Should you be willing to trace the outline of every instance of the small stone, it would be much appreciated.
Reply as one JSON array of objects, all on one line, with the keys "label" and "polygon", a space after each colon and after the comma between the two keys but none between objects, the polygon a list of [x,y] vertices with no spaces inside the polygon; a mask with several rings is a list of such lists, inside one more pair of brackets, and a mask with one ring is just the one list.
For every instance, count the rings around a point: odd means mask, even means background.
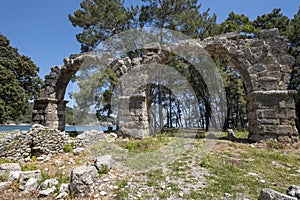
[{"label": "small stone", "polygon": [[265,184],[266,182],[266,181],[262,179],[260,180],[259,181],[259,182]]},{"label": "small stone", "polygon": [[61,192],[63,193],[59,193],[56,198],[57,199],[63,199],[68,196],[68,193],[66,192]]},{"label": "small stone", "polygon": [[11,182],[15,180],[18,180],[20,176],[20,173],[23,171],[11,171],[8,176],[8,181]]},{"label": "small stone", "polygon": [[[28,188],[29,186],[32,188],[29,188],[30,189],[34,188],[35,184],[35,180],[36,182],[36,186],[35,190],[37,187],[37,179],[38,181],[41,177],[41,172],[40,170],[37,170],[33,171],[25,171],[20,173],[19,188],[20,190],[24,190],[29,189]],[[31,179],[32,179],[30,183],[27,182]]]},{"label": "small stone", "polygon": [[179,194],[180,197],[183,197],[184,194],[183,191],[180,191]]},{"label": "small stone", "polygon": [[60,193],[67,192],[68,192],[69,188],[69,184],[64,183],[62,184],[61,185],[59,191]]},{"label": "small stone", "polygon": [[102,196],[106,196],[107,194],[107,192],[103,191],[101,191],[100,194]]},{"label": "small stone", "polygon": [[73,151],[73,154],[76,156],[78,156],[84,152],[85,150],[85,148],[79,147],[77,149],[76,147]]},{"label": "small stone", "polygon": [[12,171],[21,171],[21,168],[19,164],[17,163],[3,163],[5,164],[0,164],[0,175],[2,175],[4,173],[8,174]]},{"label": "small stone", "polygon": [[98,157],[94,160],[96,160],[95,163],[95,167],[96,167],[98,171],[103,171],[107,169],[111,169],[112,161],[112,156],[110,155],[106,155]]},{"label": "small stone", "polygon": [[53,193],[54,193],[54,192],[56,189],[56,187],[54,186],[51,187],[44,190],[40,190],[39,193],[38,197],[39,195],[39,197],[42,196],[43,197],[44,196],[48,196]]},{"label": "small stone", "polygon": [[10,186],[11,182],[0,182],[0,190],[1,190],[6,187]]},{"label": "small stone", "polygon": [[59,159],[57,160],[55,160],[55,165],[58,166],[62,166],[64,163]]},{"label": "small stone", "polygon": [[28,192],[36,190],[38,186],[38,180],[35,178],[29,178],[24,187],[25,192]]},{"label": "small stone", "polygon": [[107,178],[104,178],[103,181],[105,182],[107,182],[111,179]]},{"label": "small stone", "polygon": [[120,188],[118,186],[114,185],[113,188],[114,190],[118,190]]},{"label": "small stone", "polygon": [[41,162],[45,160],[45,157],[43,156],[39,156],[41,157],[37,157],[36,160],[36,161]]},{"label": "small stone", "polygon": [[40,188],[41,190],[45,190],[54,186],[58,185],[59,181],[58,183],[58,180],[54,179],[49,179],[45,180],[45,181],[41,183]]}]

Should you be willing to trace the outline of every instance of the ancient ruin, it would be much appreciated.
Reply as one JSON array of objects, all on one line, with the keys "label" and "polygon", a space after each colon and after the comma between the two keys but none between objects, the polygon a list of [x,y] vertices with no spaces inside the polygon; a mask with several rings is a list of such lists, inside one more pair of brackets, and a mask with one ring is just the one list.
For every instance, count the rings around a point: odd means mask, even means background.
[{"label": "ancient ruin", "polygon": [[[226,59],[237,69],[243,78],[247,95],[247,115],[249,122],[249,128],[250,138],[258,142],[273,139],[279,142],[288,143],[294,143],[298,142],[298,134],[295,124],[295,114],[294,99],[295,91],[288,90],[288,85],[292,66],[294,62],[294,58],[287,54],[288,45],[284,37],[280,37],[278,29],[272,29],[259,32],[254,38],[248,39],[240,39],[237,34],[232,33],[214,37],[207,38],[203,40],[195,39],[184,40],[168,46],[159,43],[151,44],[145,46],[146,54],[134,59],[125,58],[112,60],[106,53],[100,54],[85,53],[78,55],[72,55],[64,60],[64,65],[51,68],[51,73],[45,77],[45,84],[39,99],[35,100],[33,115],[33,122],[36,124],[41,124],[54,129],[64,130],[65,124],[65,114],[66,102],[64,99],[66,88],[73,74],[76,73],[84,62],[95,63],[105,63],[121,77],[131,70],[135,70],[136,66],[144,65],[145,66],[150,63],[163,64],[170,60],[175,56],[181,56],[183,51],[193,48],[204,49],[209,55]],[[118,117],[118,125],[121,130],[135,137],[143,137],[149,135],[149,130],[148,113],[146,104],[147,98],[143,90],[140,91],[132,90],[129,82],[123,81],[122,84],[124,89],[120,97],[120,101]]]}]

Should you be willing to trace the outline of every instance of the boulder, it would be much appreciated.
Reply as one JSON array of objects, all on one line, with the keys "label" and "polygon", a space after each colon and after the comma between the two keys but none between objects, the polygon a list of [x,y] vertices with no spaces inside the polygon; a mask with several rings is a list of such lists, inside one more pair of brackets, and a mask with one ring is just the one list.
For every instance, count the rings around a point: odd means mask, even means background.
[{"label": "boulder", "polygon": [[0,164],[0,175],[6,174],[7,175],[12,171],[21,171],[21,168],[19,164],[17,163],[7,163],[3,164]]},{"label": "boulder", "polygon": [[289,187],[286,193],[288,194],[286,195],[290,195],[289,196],[298,198],[298,200],[300,199],[300,186],[293,185]]},{"label": "boulder", "polygon": [[59,193],[56,197],[56,199],[65,199],[68,195],[68,193],[66,192],[61,192],[63,193]]},{"label": "boulder", "polygon": [[53,188],[51,187],[58,185],[59,181],[58,183],[58,180],[54,179],[49,179],[45,180],[45,181],[41,183],[40,188],[40,190],[45,190],[49,188]]},{"label": "boulder", "polygon": [[22,171],[11,171],[8,175],[8,181],[12,182],[13,181],[18,180],[20,177],[20,173],[21,175]]},{"label": "boulder", "polygon": [[86,131],[81,134],[77,135],[76,138],[82,141],[85,145],[89,145],[93,143],[98,140],[105,139],[105,136],[103,131],[91,130],[90,131]]},{"label": "boulder", "polygon": [[73,154],[76,156],[78,156],[84,152],[85,150],[85,148],[79,147],[77,149],[76,147],[73,151]]},{"label": "boulder", "polygon": [[[32,186],[35,186],[34,183],[36,180],[36,185],[35,190],[37,187],[37,182],[41,177],[41,172],[40,170],[37,170],[33,171],[25,171],[20,173],[19,188],[21,190],[25,190],[29,188],[30,186],[30,189],[35,187]],[[29,179],[30,181],[28,184]]]},{"label": "boulder", "polygon": [[40,190],[38,196],[40,197],[44,197],[48,196],[53,193],[55,192],[56,188],[57,187],[53,186],[52,187],[42,190]]},{"label": "boulder", "polygon": [[94,163],[96,168],[97,168],[98,171],[103,172],[103,171],[111,169],[112,163],[112,156],[110,155],[105,155],[98,157],[95,159],[95,163]]},{"label": "boulder", "polygon": [[11,182],[0,182],[0,190],[1,190],[9,186],[10,186]]},{"label": "boulder", "polygon": [[90,167],[85,166],[81,166],[81,167],[76,168],[71,172],[71,176],[70,191],[73,196],[78,197],[91,196],[95,191],[97,187],[99,179],[97,169],[93,166],[88,166]]},{"label": "boulder", "polygon": [[36,190],[38,187],[38,179],[36,178],[31,177],[31,179],[30,177],[24,186],[23,185],[23,190],[26,192],[28,192]]},{"label": "boulder", "polygon": [[274,190],[267,188],[265,188],[261,190],[260,195],[258,200],[296,200],[298,199],[281,193]]}]

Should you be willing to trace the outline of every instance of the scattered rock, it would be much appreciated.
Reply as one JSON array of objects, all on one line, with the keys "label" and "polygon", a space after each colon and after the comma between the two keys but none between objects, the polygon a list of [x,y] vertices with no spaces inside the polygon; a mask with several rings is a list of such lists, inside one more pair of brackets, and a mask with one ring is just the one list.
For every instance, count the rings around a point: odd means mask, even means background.
[{"label": "scattered rock", "polygon": [[68,192],[69,188],[69,184],[64,183],[62,184],[61,185],[59,189],[59,191],[60,193],[67,192]]},{"label": "scattered rock", "polygon": [[296,200],[298,199],[281,193],[274,190],[267,188],[265,188],[261,190],[260,195],[258,200]]},{"label": "scattered rock", "polygon": [[50,194],[54,193],[54,192],[56,189],[56,187],[54,186],[51,187],[43,190],[40,190],[38,196],[41,197],[49,196]]},{"label": "scattered rock", "polygon": [[77,149],[76,147],[73,151],[73,154],[76,156],[78,156],[84,152],[85,150],[85,148],[79,147]]},{"label": "scattered rock", "polygon": [[82,143],[86,145],[90,145],[96,141],[103,139],[105,139],[105,136],[103,131],[91,130],[90,131],[86,131],[81,134],[77,135],[76,138],[82,141]]},{"label": "scattered rock", "polygon": [[[38,187],[38,179],[32,177],[30,178],[29,178],[25,185],[22,187],[25,192],[28,192],[36,190]],[[21,187],[20,188],[22,191]]]},{"label": "scattered rock", "polygon": [[63,193],[59,193],[56,198],[57,199],[63,199],[68,196],[68,193],[66,192],[61,192]]},{"label": "scattered rock", "polygon": [[98,174],[97,169],[93,166],[88,167],[86,166],[83,166],[76,168],[71,172],[71,176],[70,191],[72,195],[77,196],[89,196],[95,192],[97,186],[98,180]]},{"label": "scattered rock", "polygon": [[11,171],[8,176],[8,181],[11,182],[19,179],[20,177],[20,173],[21,175],[22,171]]},{"label": "scattered rock", "polygon": [[58,185],[59,181],[58,183],[58,180],[54,179],[49,179],[45,180],[45,181],[41,183],[40,188],[41,190],[45,190],[54,186]]},{"label": "scattered rock", "polygon": [[12,171],[21,171],[21,168],[19,164],[17,163],[7,163],[3,164],[0,164],[0,175],[7,174],[7,175]]},{"label": "scattered rock", "polygon": [[102,196],[106,196],[107,194],[107,192],[103,191],[101,191],[100,194]]},{"label": "scattered rock", "polygon": [[1,190],[6,187],[10,186],[11,182],[0,182],[0,190]]},{"label": "scattered rock", "polygon": [[94,163],[96,168],[97,168],[98,171],[103,171],[111,169],[112,161],[112,156],[110,155],[105,155],[103,156],[98,157],[95,159],[95,163]]},{"label": "scattered rock", "polygon": [[[29,171],[21,172],[20,174],[19,189],[22,190],[37,188],[37,179],[38,181],[41,177],[41,172],[40,170],[37,170],[33,171]],[[35,185],[35,181],[36,183],[36,188]],[[31,180],[29,183],[30,178]]]},{"label": "scattered rock", "polygon": [[300,186],[293,185],[289,187],[286,193],[288,194],[286,195],[290,195],[289,196],[298,198],[298,200],[300,199]]}]

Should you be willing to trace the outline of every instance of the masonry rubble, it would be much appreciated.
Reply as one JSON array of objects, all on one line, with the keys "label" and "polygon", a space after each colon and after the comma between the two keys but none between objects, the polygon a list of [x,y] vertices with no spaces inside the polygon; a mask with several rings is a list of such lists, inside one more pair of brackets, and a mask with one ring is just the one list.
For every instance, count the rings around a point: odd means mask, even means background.
[{"label": "masonry rubble", "polygon": [[79,141],[74,141],[70,139],[69,135],[64,132],[46,127],[39,125],[34,125],[30,131],[22,132],[18,131],[5,135],[0,138],[0,158],[6,158],[11,160],[26,161],[30,161],[31,157],[34,156],[36,157],[38,161],[48,160],[50,156],[54,154],[63,153],[64,146],[67,144],[73,144],[76,148],[76,146],[80,147],[83,144]]}]

